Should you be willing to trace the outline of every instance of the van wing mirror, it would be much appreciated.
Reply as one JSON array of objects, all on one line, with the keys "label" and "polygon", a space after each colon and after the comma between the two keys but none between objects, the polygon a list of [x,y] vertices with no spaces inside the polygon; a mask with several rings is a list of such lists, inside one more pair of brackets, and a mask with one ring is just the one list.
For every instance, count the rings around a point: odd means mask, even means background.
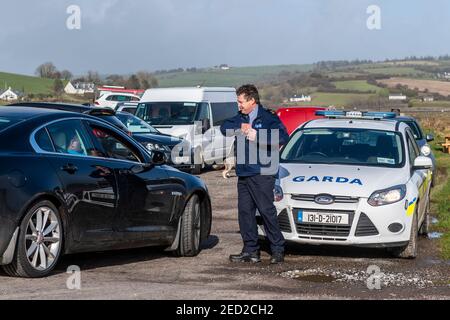
[{"label": "van wing mirror", "polygon": [[429,142],[433,141],[434,140],[434,136],[431,134],[427,134],[426,137],[426,141]]}]

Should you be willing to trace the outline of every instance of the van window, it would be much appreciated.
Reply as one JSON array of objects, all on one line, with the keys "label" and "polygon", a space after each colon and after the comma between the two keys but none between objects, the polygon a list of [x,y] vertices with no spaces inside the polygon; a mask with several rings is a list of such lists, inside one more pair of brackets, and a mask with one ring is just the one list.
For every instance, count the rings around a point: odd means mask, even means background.
[{"label": "van window", "polygon": [[208,112],[207,103],[185,102],[150,102],[146,103],[140,103],[135,115],[152,125],[189,125],[194,123],[194,121],[198,121]]},{"label": "van window", "polygon": [[228,102],[224,103],[211,103],[211,107],[214,124],[212,125],[217,126],[218,126],[222,125],[225,120],[232,117],[236,115],[238,111],[238,107],[237,102]]}]

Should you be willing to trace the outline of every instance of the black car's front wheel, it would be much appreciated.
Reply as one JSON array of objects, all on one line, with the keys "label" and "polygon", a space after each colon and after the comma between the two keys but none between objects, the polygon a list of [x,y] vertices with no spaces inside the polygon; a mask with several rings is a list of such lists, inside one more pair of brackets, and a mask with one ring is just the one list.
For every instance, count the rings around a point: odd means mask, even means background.
[{"label": "black car's front wheel", "polygon": [[201,228],[202,226],[201,212],[201,208],[199,198],[197,195],[193,195],[188,202],[185,207],[184,212],[182,216],[180,235],[178,248],[175,253],[178,256],[196,256],[200,251]]},{"label": "black car's front wheel", "polygon": [[20,230],[14,257],[12,263],[3,267],[7,275],[33,278],[46,276],[52,271],[56,264],[61,253],[63,240],[63,230],[59,211],[50,201],[41,201],[28,210],[20,226]]}]

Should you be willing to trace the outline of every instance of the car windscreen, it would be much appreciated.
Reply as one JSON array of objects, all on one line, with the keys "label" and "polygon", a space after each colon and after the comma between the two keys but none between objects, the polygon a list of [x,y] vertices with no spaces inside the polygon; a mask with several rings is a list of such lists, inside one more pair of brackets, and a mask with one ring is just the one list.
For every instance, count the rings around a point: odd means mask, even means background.
[{"label": "car windscreen", "polygon": [[24,119],[16,118],[0,117],[0,131],[2,131],[13,125],[22,121]]},{"label": "car windscreen", "polygon": [[116,117],[125,125],[130,132],[140,134],[144,134],[149,133],[158,134],[159,132],[158,130],[154,128],[146,122],[139,118],[130,114],[121,112],[120,113],[116,113]]},{"label": "car windscreen", "polygon": [[404,156],[402,138],[399,133],[379,130],[336,128],[312,128],[300,130],[294,133],[287,144],[283,149],[281,156],[281,162],[306,163],[362,165],[386,167],[402,167],[404,160]]},{"label": "car windscreen", "polygon": [[413,133],[414,137],[416,140],[420,140],[423,138],[422,133],[418,125],[415,121],[401,121],[407,124],[411,129]]},{"label": "car windscreen", "polygon": [[185,102],[150,102],[146,103],[139,103],[137,111],[135,115],[152,125],[188,125],[192,124],[199,119],[206,105],[205,103]]}]

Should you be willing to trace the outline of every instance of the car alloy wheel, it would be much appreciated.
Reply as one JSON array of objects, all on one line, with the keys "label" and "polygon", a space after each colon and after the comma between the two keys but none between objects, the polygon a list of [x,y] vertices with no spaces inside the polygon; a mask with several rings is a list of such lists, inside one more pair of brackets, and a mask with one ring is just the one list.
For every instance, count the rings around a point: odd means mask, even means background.
[{"label": "car alloy wheel", "polygon": [[45,271],[51,268],[56,261],[60,251],[61,239],[60,224],[55,212],[49,207],[42,206],[36,209],[29,219],[26,231],[25,240],[26,256],[31,266],[38,271]]}]

